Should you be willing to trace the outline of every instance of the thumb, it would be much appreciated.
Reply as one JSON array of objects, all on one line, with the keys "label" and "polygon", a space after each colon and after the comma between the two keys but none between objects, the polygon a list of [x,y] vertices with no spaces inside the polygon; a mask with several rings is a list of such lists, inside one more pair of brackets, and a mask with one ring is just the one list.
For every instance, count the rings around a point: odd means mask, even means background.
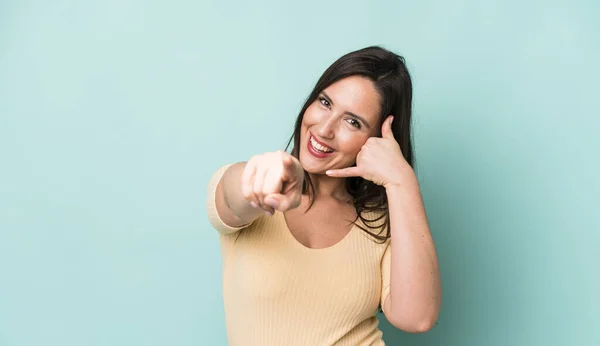
[{"label": "thumb", "polygon": [[297,207],[297,205],[295,205],[290,197],[282,194],[271,194],[264,198],[264,203],[275,209],[281,211],[285,211]]},{"label": "thumb", "polygon": [[386,118],[386,119],[382,125],[382,137],[387,139],[391,139],[395,140],[394,135],[392,129],[392,124],[394,117],[395,116],[391,115]]}]

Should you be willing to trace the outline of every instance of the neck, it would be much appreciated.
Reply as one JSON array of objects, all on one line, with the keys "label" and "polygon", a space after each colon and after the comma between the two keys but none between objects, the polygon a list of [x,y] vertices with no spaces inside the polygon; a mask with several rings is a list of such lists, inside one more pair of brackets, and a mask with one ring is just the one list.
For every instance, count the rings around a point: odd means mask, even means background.
[{"label": "neck", "polygon": [[[324,174],[310,174],[310,178],[314,189],[314,199],[332,198],[342,202],[346,202],[352,199],[351,198],[346,189],[346,179],[330,177]],[[311,192],[309,188],[309,193]]]}]

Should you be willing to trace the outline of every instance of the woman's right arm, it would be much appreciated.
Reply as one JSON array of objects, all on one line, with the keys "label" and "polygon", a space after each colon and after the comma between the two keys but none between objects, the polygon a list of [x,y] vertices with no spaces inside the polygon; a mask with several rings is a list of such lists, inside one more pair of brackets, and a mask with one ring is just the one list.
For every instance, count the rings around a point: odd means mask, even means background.
[{"label": "woman's right arm", "polygon": [[258,208],[254,208],[244,196],[242,192],[242,175],[247,162],[241,162],[232,165],[227,168],[219,182],[216,188],[215,197],[216,210],[223,222],[228,225],[235,228],[250,224],[262,214],[265,210]]},{"label": "woman's right arm", "polygon": [[301,190],[304,178],[304,172],[298,160],[284,151],[277,151],[254,156],[247,162],[242,162],[220,168],[213,176],[209,184],[207,203],[208,216],[212,224],[219,232],[227,234],[232,233],[249,225],[263,213],[271,215],[277,210],[282,212],[296,207],[300,204],[302,195]]}]

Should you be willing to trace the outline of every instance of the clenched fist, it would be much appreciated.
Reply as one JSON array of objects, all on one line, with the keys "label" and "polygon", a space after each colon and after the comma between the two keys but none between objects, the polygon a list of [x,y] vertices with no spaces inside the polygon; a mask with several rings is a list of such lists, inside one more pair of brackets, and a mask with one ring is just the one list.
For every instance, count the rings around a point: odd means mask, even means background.
[{"label": "clenched fist", "polygon": [[254,156],[248,161],[242,174],[242,191],[244,198],[250,202],[252,206],[256,208],[260,207],[266,211],[267,215],[272,215],[275,210],[284,211],[298,207],[300,205],[302,193],[302,188],[304,180],[304,171],[300,163],[296,158],[284,151],[270,152]]}]

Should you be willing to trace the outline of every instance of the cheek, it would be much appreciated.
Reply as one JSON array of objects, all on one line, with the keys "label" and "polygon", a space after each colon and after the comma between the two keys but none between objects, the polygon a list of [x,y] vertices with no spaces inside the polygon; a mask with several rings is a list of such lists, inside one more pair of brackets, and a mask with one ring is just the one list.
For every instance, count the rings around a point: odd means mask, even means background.
[{"label": "cheek", "polygon": [[338,140],[339,138],[339,148],[343,153],[356,156],[366,142],[368,138],[366,135],[355,132],[349,132],[343,131],[339,135]]},{"label": "cheek", "polygon": [[308,107],[304,114],[303,119],[303,127],[308,127],[314,125],[318,123],[320,118],[319,109],[317,108],[316,107],[314,103],[312,105]]}]

